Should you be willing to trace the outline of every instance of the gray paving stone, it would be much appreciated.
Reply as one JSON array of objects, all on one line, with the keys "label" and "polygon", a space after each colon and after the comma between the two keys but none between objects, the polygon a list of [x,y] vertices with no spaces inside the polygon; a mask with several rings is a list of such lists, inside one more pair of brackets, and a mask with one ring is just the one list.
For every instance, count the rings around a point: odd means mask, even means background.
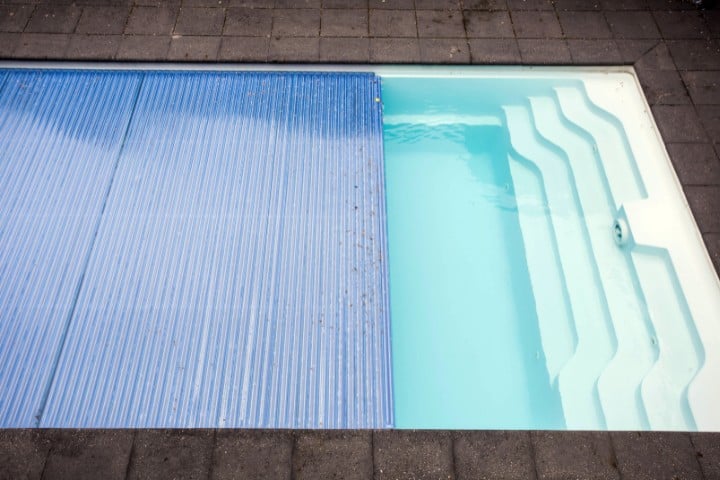
[{"label": "gray paving stone", "polygon": [[320,30],[320,10],[316,9],[276,9],[273,13],[273,23],[272,32],[273,36],[290,37],[294,36],[299,37],[315,37],[319,36]]},{"label": "gray paving stone", "polygon": [[122,37],[119,35],[73,35],[70,40],[69,46],[65,56],[69,59],[78,60],[105,60],[114,58],[118,50]]},{"label": "gray paving stone", "polygon": [[11,429],[0,430],[0,479],[40,479],[50,448],[50,441],[41,431],[32,429],[15,430]]},{"label": "gray paving stone", "polygon": [[179,9],[175,7],[169,7],[165,6],[159,7],[135,6],[131,12],[125,30],[125,34],[146,35],[168,35],[172,33],[178,13]]},{"label": "gray paving stone", "polygon": [[320,61],[325,62],[350,63],[366,63],[370,61],[370,40],[367,38],[352,38],[331,37],[327,38],[321,38],[319,47],[320,51]]},{"label": "gray paving stone", "polygon": [[0,32],[0,58],[7,58],[12,57],[17,47],[20,42],[21,34],[17,33],[4,33]]},{"label": "gray paving stone", "polygon": [[270,39],[266,37],[223,37],[218,57],[220,61],[247,62],[267,62],[268,56]]},{"label": "gray paving stone", "polygon": [[684,10],[697,10],[697,7],[690,1],[664,0],[645,0],[647,7],[651,10],[659,11],[661,10],[665,11]]},{"label": "gray paving stone", "polygon": [[368,0],[322,0],[322,8],[348,8],[355,9],[359,8],[366,9],[368,8]]},{"label": "gray paving stone", "polygon": [[666,145],[668,152],[673,163],[674,168],[680,180],[683,185],[720,185],[720,162],[711,144],[703,144],[671,143]]},{"label": "gray paving stone", "polygon": [[518,44],[523,63],[530,64],[570,64],[572,60],[569,48],[564,40],[550,40],[544,39],[540,40],[528,39],[519,39]]},{"label": "gray paving stone", "polygon": [[368,34],[368,11],[363,9],[327,9],[322,11],[321,22],[321,36],[344,37],[366,37]]},{"label": "gray paving stone", "polygon": [[570,51],[573,62],[578,64],[595,65],[615,65],[623,63],[616,44],[613,40],[567,40],[567,44]]},{"label": "gray paving stone", "polygon": [[33,11],[33,5],[2,5],[0,8],[0,32],[22,32],[24,29]]},{"label": "gray paving stone", "polygon": [[707,25],[704,20],[701,13],[696,11],[654,11],[653,15],[663,37],[667,39],[706,38],[709,33]]},{"label": "gray paving stone", "polygon": [[221,38],[216,36],[182,36],[171,40],[170,48],[168,54],[168,60],[179,61],[214,61],[217,59],[220,46]]},{"label": "gray paving stone", "polygon": [[137,433],[133,447],[133,453],[127,473],[127,479],[177,479],[181,478],[196,479],[208,478],[214,447],[214,432],[209,430],[192,429],[188,430],[142,430]]},{"label": "gray paving stone", "polygon": [[507,0],[508,6],[511,10],[553,10],[553,5],[551,0]]},{"label": "gray paving stone", "polygon": [[76,29],[76,33],[109,35],[112,34],[122,34],[126,24],[130,9],[127,7],[112,7],[103,6],[99,7],[85,7],[80,18]]},{"label": "gray paving stone", "polygon": [[702,125],[698,116],[693,107],[689,105],[658,105],[651,108],[659,129],[666,143],[681,142],[702,142],[707,141]]},{"label": "gray paving stone", "polygon": [[321,0],[275,0],[275,8],[283,8],[287,9],[294,8],[320,8],[321,4]]},{"label": "gray paving stone", "polygon": [[63,479],[73,479],[78,480],[87,479],[124,480],[127,469],[133,443],[134,432],[127,430],[59,430],[54,432],[51,449],[47,459],[42,478],[46,480]]},{"label": "gray paving stone", "polygon": [[711,71],[686,71],[682,73],[682,78],[688,90],[694,104],[720,104],[720,73]]},{"label": "gray paving stone", "polygon": [[463,38],[455,39],[419,39],[420,53],[420,62],[425,63],[454,64],[464,64],[470,62],[470,54],[467,40]]},{"label": "gray paving stone", "polygon": [[417,39],[405,38],[370,38],[370,61],[376,63],[415,63],[419,61],[420,57],[419,43]]},{"label": "gray paving stone", "polygon": [[[636,69],[642,69],[664,71],[675,71],[676,68],[666,43],[660,42],[643,54],[635,62]],[[619,45],[622,41],[616,41]]]},{"label": "gray paving stone", "polygon": [[[690,434],[692,443],[695,449],[697,458],[706,479],[720,479],[720,436],[715,433],[702,433],[696,432]],[[720,234],[707,234],[703,236],[709,252],[715,266],[716,270],[720,270]]]},{"label": "gray paving stone", "polygon": [[415,8],[419,10],[427,10],[431,9],[438,10],[460,10],[462,7],[460,0],[415,0]]},{"label": "gray paving stone", "polygon": [[623,477],[644,480],[672,479],[677,478],[685,480],[701,479],[702,475],[688,433],[655,432],[620,432],[611,434],[618,462],[618,467]]},{"label": "gray paving stone", "polygon": [[369,17],[369,33],[371,37],[417,37],[417,29],[415,12],[406,10],[370,10]]},{"label": "gray paving stone", "polygon": [[549,479],[569,479],[573,478],[592,479],[620,479],[618,472],[609,435],[605,432],[578,432],[565,431],[561,432],[530,432],[534,449],[537,473],[540,480]]},{"label": "gray paving stone", "polygon": [[183,7],[180,10],[174,30],[175,33],[181,35],[194,35],[198,36],[205,35],[220,35],[223,30],[225,11],[221,8],[191,8]]},{"label": "gray paving stone", "polygon": [[720,37],[720,10],[716,9],[712,10],[706,10],[702,12],[703,17],[705,20],[709,30],[710,35],[714,37]]},{"label": "gray paving stone", "polygon": [[398,9],[406,9],[411,10],[415,8],[414,4],[414,0],[369,0],[368,5],[370,9],[389,9],[393,10]]},{"label": "gray paving stone", "polygon": [[509,13],[505,11],[496,11],[492,12],[478,11],[464,11],[465,26],[468,38],[514,38],[514,33],[512,24]]},{"label": "gray paving stone", "polygon": [[374,471],[376,479],[396,479],[400,478],[425,479],[454,479],[453,464],[453,453],[452,438],[449,432],[391,430],[374,432],[373,445]]},{"label": "gray paving stone", "polygon": [[481,64],[485,63],[494,64],[517,64],[521,63],[521,59],[517,41],[513,38],[509,39],[494,39],[468,40],[471,56],[471,62],[475,64]]},{"label": "gray paving stone", "polygon": [[261,480],[268,479],[291,479],[291,460],[293,441],[290,431],[224,430],[217,430],[211,479],[218,480],[245,478]]},{"label": "gray paving stone", "polygon": [[275,4],[275,0],[231,0],[227,6],[234,7],[261,8],[268,9],[273,8]]},{"label": "gray paving stone", "polygon": [[311,479],[373,479],[373,464],[371,442],[372,431],[312,431],[310,432],[298,432],[295,442],[292,461],[293,476],[296,480]]},{"label": "gray paving stone", "polygon": [[170,41],[170,36],[139,35],[124,36],[121,41],[116,57],[119,60],[159,61],[165,60],[169,49]]},{"label": "gray paving stone", "polygon": [[501,478],[509,480],[522,480],[535,478],[535,467],[529,433],[520,431],[479,431],[475,432],[454,432],[455,468],[458,480],[491,479]]},{"label": "gray paving stone", "polygon": [[36,7],[25,29],[25,32],[40,33],[73,33],[81,13],[81,9],[73,5],[41,5]]},{"label": "gray paving stone", "polygon": [[[693,443],[696,449],[696,456],[706,479],[720,479],[720,440],[716,433],[696,434],[692,434]],[[709,255],[715,268],[716,273],[720,276],[720,233],[710,233],[702,235]]]},{"label": "gray paving stone", "polygon": [[716,148],[720,145],[720,106],[716,105],[698,105],[696,108],[701,122],[705,128],[705,130],[709,136],[711,141],[715,144]]},{"label": "gray paving stone", "polygon": [[614,37],[622,39],[647,39],[660,38],[660,33],[650,12],[632,11],[607,11],[605,15]]},{"label": "gray paving stone", "polygon": [[601,7],[599,0],[555,0],[554,3],[555,7],[558,12],[563,11],[599,11]]},{"label": "gray paving stone", "polygon": [[607,10],[646,10],[646,4],[644,0],[599,0],[602,9]]},{"label": "gray paving stone", "polygon": [[306,38],[300,37],[287,37],[281,38],[277,37],[273,37],[270,41],[268,56],[268,60],[274,62],[297,62],[304,63],[315,62],[319,60],[319,37]]},{"label": "gray paving stone", "polygon": [[270,36],[272,25],[272,11],[268,9],[250,8],[227,8],[223,34],[225,35],[252,36]]},{"label": "gray paving stone", "polygon": [[501,10],[507,10],[507,0],[463,0],[462,4],[464,9],[473,10],[482,10],[486,11]]},{"label": "gray paving stone", "polygon": [[564,34],[566,38],[586,39],[606,39],[612,37],[609,27],[604,16],[601,12],[589,11],[559,11],[558,16]]},{"label": "gray paving stone", "polygon": [[690,100],[683,82],[679,75],[676,71],[665,71],[660,76],[656,70],[636,69],[641,84],[646,97],[650,105],[674,105],[689,104]]},{"label": "gray paving stone", "polygon": [[517,11],[512,13],[512,21],[517,39],[534,38],[558,38],[562,37],[562,30],[554,12]]},{"label": "gray paving stone", "polygon": [[23,33],[21,36],[18,44],[13,54],[16,58],[39,59],[60,59],[64,57],[71,36],[64,34]]},{"label": "gray paving stone", "polygon": [[[615,41],[622,58],[623,62],[632,64],[640,60],[642,56],[648,54],[659,44],[663,44],[667,53],[667,48],[662,41],[654,40],[643,40],[633,39],[629,40],[623,39],[616,39]],[[668,52],[667,57],[670,61],[673,70],[676,69]]]},{"label": "gray paving stone", "polygon": [[711,40],[678,40],[676,41],[668,41],[666,42],[675,64],[679,70],[720,70],[720,47],[717,41]]},{"label": "gray paving stone", "polygon": [[463,23],[463,14],[459,11],[435,10],[416,10],[418,36],[428,38],[456,38],[465,36],[465,31]]},{"label": "gray paving stone", "polygon": [[704,234],[712,233],[715,234],[720,234],[720,215],[716,214],[720,211],[720,187],[716,186],[684,186],[684,191],[693,214],[700,230]]}]

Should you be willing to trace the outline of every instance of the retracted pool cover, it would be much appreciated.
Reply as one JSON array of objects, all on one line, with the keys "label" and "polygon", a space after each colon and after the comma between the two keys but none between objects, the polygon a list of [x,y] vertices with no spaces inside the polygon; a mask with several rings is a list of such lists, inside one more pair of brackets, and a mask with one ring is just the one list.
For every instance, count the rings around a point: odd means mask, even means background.
[{"label": "retracted pool cover", "polygon": [[389,341],[389,325],[380,86],[373,74],[184,72],[6,71],[0,71],[0,426],[87,427],[383,427],[393,425]]}]

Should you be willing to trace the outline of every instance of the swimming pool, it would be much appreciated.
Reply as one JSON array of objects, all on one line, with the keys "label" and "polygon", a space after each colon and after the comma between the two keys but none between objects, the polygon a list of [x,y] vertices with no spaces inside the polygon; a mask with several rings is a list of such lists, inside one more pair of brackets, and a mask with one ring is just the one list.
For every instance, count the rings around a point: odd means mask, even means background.
[{"label": "swimming pool", "polygon": [[195,67],[129,69],[105,66],[79,71],[8,69],[0,71],[0,183],[0,252],[5,280],[0,286],[0,360],[3,364],[0,418],[3,426],[426,428],[720,430],[720,388],[720,286],[632,70],[375,67],[303,69],[267,72],[267,66],[233,71]]}]

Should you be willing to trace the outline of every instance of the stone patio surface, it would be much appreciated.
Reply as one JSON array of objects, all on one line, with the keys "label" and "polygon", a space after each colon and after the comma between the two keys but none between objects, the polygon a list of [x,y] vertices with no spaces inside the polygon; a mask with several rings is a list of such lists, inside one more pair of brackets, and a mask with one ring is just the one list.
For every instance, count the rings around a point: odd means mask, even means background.
[{"label": "stone patio surface", "polygon": [[[26,1],[0,0],[0,60],[21,60],[324,63],[387,63],[544,65],[634,65],[715,267],[720,266],[720,10],[701,10],[682,0],[191,0],[160,1],[144,0]],[[0,478],[103,478],[364,478],[655,479],[720,479],[720,434],[485,431],[480,432],[191,430],[0,430]]]}]

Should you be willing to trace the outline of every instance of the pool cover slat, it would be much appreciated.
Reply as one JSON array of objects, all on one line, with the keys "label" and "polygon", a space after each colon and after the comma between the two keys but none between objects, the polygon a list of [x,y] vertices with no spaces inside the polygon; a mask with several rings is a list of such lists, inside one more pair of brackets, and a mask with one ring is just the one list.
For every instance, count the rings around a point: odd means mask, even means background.
[{"label": "pool cover slat", "polygon": [[0,97],[0,393],[0,422],[2,426],[23,427],[36,426],[53,372],[88,256],[130,116],[131,108],[139,86],[140,74],[60,73],[50,75],[29,71],[8,73]]},{"label": "pool cover slat", "polygon": [[51,388],[40,426],[113,427],[384,427],[392,424],[381,122],[378,82],[370,74],[160,73],[146,73]]}]

